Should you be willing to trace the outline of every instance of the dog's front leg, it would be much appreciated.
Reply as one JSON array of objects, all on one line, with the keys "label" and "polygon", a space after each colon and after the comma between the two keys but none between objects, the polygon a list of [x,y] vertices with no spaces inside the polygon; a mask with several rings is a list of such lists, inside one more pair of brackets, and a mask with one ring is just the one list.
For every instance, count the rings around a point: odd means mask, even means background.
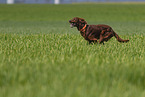
[{"label": "dog's front leg", "polygon": [[89,41],[89,44],[92,44],[92,41]]},{"label": "dog's front leg", "polygon": [[92,41],[94,40],[90,40],[89,43],[90,44],[97,43],[97,41],[96,40]]}]

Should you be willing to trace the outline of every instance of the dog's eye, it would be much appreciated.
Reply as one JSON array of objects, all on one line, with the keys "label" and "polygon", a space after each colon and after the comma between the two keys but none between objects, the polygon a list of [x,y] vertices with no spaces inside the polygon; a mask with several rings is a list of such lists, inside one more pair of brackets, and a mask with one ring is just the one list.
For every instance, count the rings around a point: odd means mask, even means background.
[{"label": "dog's eye", "polygon": [[75,23],[77,20],[74,20]]}]

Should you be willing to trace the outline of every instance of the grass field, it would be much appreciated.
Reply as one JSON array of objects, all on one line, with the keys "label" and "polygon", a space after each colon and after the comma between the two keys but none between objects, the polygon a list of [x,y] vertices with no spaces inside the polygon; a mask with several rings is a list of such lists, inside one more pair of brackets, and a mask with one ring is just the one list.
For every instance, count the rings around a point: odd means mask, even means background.
[{"label": "grass field", "polygon": [[[145,4],[82,4],[50,5],[36,5],[38,4],[26,5],[21,4],[19,5],[2,5],[1,3],[0,8],[0,97],[145,97],[145,27],[145,11],[142,9],[145,9]],[[85,18],[88,24],[108,24],[119,34],[121,38],[126,39],[130,39],[129,43],[118,43],[114,37],[104,45],[96,44],[92,45],[88,45],[87,41],[84,40],[79,33],[76,28],[71,29],[69,25],[68,20],[76,16]]]}]

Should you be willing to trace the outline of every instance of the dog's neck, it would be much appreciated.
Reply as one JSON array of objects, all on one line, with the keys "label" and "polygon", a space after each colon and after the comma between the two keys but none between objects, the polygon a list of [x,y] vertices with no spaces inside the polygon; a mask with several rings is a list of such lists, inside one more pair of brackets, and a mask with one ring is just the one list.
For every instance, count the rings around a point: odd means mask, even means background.
[{"label": "dog's neck", "polygon": [[86,25],[86,24],[82,24],[78,26],[77,27],[77,28],[80,32]]}]

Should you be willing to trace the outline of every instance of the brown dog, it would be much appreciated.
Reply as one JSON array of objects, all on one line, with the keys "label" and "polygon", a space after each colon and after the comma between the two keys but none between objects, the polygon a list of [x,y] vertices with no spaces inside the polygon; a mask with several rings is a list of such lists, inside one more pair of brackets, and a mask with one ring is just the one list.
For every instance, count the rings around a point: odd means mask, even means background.
[{"label": "brown dog", "polygon": [[82,36],[83,36],[85,40],[89,41],[89,43],[93,43],[92,42],[96,43],[99,38],[99,42],[100,44],[103,43],[103,45],[105,40],[106,42],[111,38],[112,38],[114,35],[116,39],[120,42],[127,42],[130,40],[124,40],[119,37],[113,30],[110,26],[101,24],[97,25],[87,25],[87,23],[84,19],[76,17],[71,20],[69,20],[70,25],[71,23],[71,28],[73,27],[77,27],[77,28],[80,32]]}]

